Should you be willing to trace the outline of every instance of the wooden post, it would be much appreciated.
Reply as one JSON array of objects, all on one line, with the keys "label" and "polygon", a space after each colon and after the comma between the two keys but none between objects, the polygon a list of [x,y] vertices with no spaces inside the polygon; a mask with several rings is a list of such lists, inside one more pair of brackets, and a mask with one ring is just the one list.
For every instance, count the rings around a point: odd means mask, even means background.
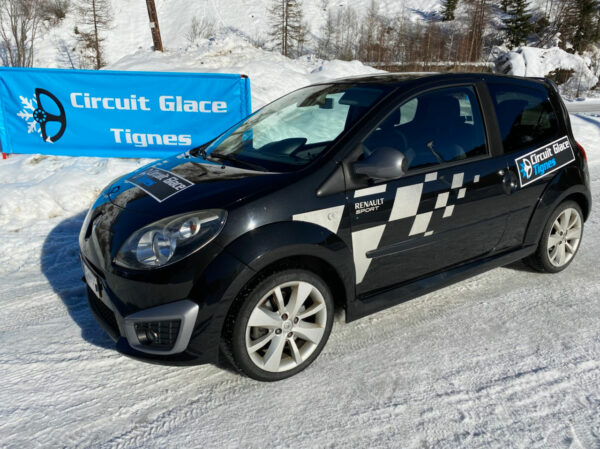
[{"label": "wooden post", "polygon": [[151,32],[155,51],[163,51],[162,41],[160,32],[158,19],[154,0],[146,0],[147,7],[150,23]]}]

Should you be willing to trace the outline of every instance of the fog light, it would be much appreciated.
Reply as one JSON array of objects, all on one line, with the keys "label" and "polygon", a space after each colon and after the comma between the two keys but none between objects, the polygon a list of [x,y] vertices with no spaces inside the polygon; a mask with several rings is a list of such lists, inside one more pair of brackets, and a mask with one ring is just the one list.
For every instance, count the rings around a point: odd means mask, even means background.
[{"label": "fog light", "polygon": [[138,322],[134,324],[135,333],[139,343],[145,346],[151,346],[158,349],[169,349],[173,347],[177,338],[182,320],[166,320],[164,321]]},{"label": "fog light", "polygon": [[158,332],[155,330],[150,328],[149,329],[147,325],[135,323],[135,328],[137,337],[140,343],[144,345],[150,345],[157,342],[159,338]]},{"label": "fog light", "polygon": [[150,343],[150,344],[156,342],[158,339],[158,334],[156,331],[152,330],[147,330],[146,333],[146,337]]}]

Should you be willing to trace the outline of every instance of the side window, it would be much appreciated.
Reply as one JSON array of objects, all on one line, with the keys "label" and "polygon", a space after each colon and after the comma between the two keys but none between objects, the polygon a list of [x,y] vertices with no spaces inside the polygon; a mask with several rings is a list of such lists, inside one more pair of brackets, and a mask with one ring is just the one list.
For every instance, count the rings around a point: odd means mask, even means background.
[{"label": "side window", "polygon": [[539,146],[558,137],[558,121],[554,110],[548,97],[548,93],[543,89],[526,88],[491,82],[488,86],[495,106],[505,153],[510,153],[536,146]]},{"label": "side window", "polygon": [[413,98],[405,102],[386,117],[369,135],[363,142],[365,157],[382,147],[391,147],[403,153],[407,159],[409,171],[439,164],[462,160],[487,154],[487,149],[482,117],[476,94],[471,86],[435,90]]}]

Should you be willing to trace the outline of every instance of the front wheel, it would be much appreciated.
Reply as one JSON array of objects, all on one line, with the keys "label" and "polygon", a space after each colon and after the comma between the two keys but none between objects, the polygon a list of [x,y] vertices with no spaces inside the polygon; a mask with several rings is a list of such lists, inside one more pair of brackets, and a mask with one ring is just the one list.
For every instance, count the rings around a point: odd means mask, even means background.
[{"label": "front wheel", "polygon": [[528,260],[529,264],[539,271],[554,273],[564,270],[573,260],[579,248],[583,232],[583,217],[581,209],[577,203],[569,200],[561,203],[551,215],[545,226],[538,248],[534,254]]},{"label": "front wheel", "polygon": [[333,322],[334,306],[330,290],[323,280],[312,272],[298,269],[292,269],[273,273],[263,280],[248,294],[240,299],[242,303],[239,309],[232,318],[229,345],[234,364],[247,375],[260,381],[271,381],[280,380],[292,376],[305,368],[318,356],[328,339]]}]

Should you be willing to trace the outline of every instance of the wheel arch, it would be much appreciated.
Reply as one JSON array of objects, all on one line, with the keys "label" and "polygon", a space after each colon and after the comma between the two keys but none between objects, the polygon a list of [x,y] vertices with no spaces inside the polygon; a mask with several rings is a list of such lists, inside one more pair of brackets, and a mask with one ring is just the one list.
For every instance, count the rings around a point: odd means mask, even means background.
[{"label": "wheel arch", "polygon": [[303,268],[325,276],[333,276],[346,298],[350,298],[354,293],[354,279],[355,273],[351,249],[338,235],[323,227],[312,223],[296,221],[290,221],[266,225],[247,233],[228,245],[225,250],[245,264],[257,274],[280,267],[285,266],[292,268]]},{"label": "wheel arch", "polygon": [[540,198],[533,213],[529,223],[524,243],[526,245],[538,243],[545,225],[552,212],[563,202],[567,200],[574,200],[580,207],[584,216],[584,220],[587,220],[591,211],[591,195],[579,173],[574,167],[569,167],[572,169],[563,171],[553,179]]},{"label": "wheel arch", "polygon": [[584,221],[588,219],[590,212],[591,207],[589,198],[581,192],[575,192],[564,198],[561,202],[569,200],[572,200],[576,202],[582,210]]},{"label": "wheel arch", "polygon": [[355,295],[355,274],[351,250],[339,236],[320,226],[305,222],[283,222],[264,226],[247,233],[228,245],[224,250],[249,268],[235,280],[224,296],[224,300],[219,327],[221,338],[228,338],[228,326],[247,293],[266,277],[275,272],[295,268],[310,271],[321,277],[331,290],[336,308],[346,307]]}]

